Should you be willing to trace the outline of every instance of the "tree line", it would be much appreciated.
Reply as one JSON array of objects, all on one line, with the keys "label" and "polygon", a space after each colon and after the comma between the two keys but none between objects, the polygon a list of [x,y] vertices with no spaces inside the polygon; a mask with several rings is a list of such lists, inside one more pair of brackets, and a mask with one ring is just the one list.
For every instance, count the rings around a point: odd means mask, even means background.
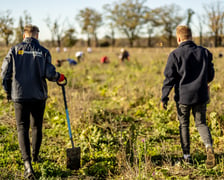
[{"label": "tree line", "polygon": [[[86,35],[87,38],[86,45],[91,46],[115,46],[116,42],[115,34],[117,33],[122,34],[124,38],[128,40],[128,46],[133,47],[135,42],[143,37],[147,39],[147,47],[153,47],[152,39],[155,38],[155,34],[158,34],[159,38],[157,39],[170,47],[174,45],[175,29],[177,25],[181,24],[192,25],[192,17],[197,15],[198,22],[197,27],[199,34],[198,36],[200,44],[203,45],[203,30],[206,25],[212,44],[216,47],[221,46],[222,44],[224,25],[224,10],[220,1],[215,1],[210,4],[204,4],[203,8],[204,10],[204,14],[199,14],[191,9],[187,9],[184,14],[181,14],[181,8],[175,4],[166,5],[152,9],[144,4],[148,0],[122,0],[108,4],[103,5],[103,13],[101,13],[96,10],[91,8],[87,8],[80,10],[74,19],[78,22],[82,34]],[[25,10],[23,15],[19,17],[19,22],[16,28],[14,25],[14,19],[11,15],[11,10],[6,10],[5,12],[1,12],[0,17],[0,37],[4,40],[6,47],[11,43],[17,43],[22,41],[23,26],[26,24],[32,23],[32,16]],[[75,28],[71,25],[65,29],[65,24],[66,20],[61,23],[59,19],[52,20],[49,16],[43,20],[51,33],[51,45],[60,47],[63,43],[63,46],[74,46],[78,41]],[[106,36],[107,40],[103,43],[99,44],[98,31],[100,27],[105,27],[110,30],[110,34]]]}]

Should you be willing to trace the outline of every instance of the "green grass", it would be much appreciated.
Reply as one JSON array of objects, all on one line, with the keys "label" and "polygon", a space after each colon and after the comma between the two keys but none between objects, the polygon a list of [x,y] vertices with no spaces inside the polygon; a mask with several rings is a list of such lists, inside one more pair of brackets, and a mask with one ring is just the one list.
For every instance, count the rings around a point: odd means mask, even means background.
[{"label": "green grass", "polygon": [[[223,122],[224,116],[222,99],[224,95],[222,88],[224,84],[222,76],[224,67],[223,59],[216,56],[223,49],[210,49],[213,53],[216,72],[215,78],[211,85],[211,101],[208,106],[207,119],[213,137],[217,163],[215,168],[208,170],[205,166],[205,149],[191,117],[191,152],[194,162],[193,166],[179,166],[175,163],[182,155],[179,139],[178,122],[176,116],[175,104],[172,90],[167,111],[160,109],[160,99],[163,80],[163,72],[168,55],[172,49],[140,49],[136,48],[128,49],[131,55],[131,62],[119,63],[117,56],[119,49],[114,48],[94,49],[91,54],[86,54],[85,60],[76,66],[72,67],[65,63],[62,67],[57,68],[58,71],[64,73],[68,80],[66,92],[69,113],[75,145],[81,147],[81,168],[77,171],[66,170],[66,149],[71,147],[67,127],[61,88],[55,83],[49,82],[49,96],[44,118],[43,133],[43,140],[40,153],[43,162],[33,165],[38,179],[154,179],[224,179],[223,144]],[[22,179],[24,170],[19,149],[14,114],[13,103],[7,103],[3,90],[1,88],[0,95],[0,172],[0,179]],[[67,52],[56,53],[52,48],[52,62],[56,63],[56,59],[69,58],[74,58],[76,49],[71,49]],[[99,63],[102,55],[109,56],[111,63],[103,65]],[[7,48],[4,53],[0,54],[2,59],[6,53]]]}]

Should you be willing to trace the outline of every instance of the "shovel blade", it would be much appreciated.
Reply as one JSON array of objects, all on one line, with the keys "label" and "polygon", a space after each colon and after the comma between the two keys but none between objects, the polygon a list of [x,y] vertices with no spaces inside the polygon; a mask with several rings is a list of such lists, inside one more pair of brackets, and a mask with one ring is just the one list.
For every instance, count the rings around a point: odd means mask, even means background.
[{"label": "shovel blade", "polygon": [[80,167],[80,163],[81,151],[80,147],[76,147],[72,148],[66,149],[67,159],[67,168],[71,170],[78,170]]}]

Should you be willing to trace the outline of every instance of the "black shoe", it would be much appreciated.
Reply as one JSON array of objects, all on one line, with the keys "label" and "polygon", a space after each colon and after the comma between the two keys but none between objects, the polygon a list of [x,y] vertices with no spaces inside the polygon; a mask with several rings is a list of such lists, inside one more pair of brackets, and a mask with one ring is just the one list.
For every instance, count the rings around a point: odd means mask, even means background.
[{"label": "black shoe", "polygon": [[43,160],[38,156],[34,156],[33,158],[33,162],[38,163],[39,163]]},{"label": "black shoe", "polygon": [[34,173],[32,166],[30,161],[25,161],[24,164],[25,169],[24,173],[24,177],[25,179],[34,180],[36,179]]}]

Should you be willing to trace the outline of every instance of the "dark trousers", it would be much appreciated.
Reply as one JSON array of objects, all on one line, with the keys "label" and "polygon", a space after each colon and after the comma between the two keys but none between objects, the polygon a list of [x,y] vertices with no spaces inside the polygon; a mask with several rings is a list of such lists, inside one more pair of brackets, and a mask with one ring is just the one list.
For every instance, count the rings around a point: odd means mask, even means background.
[{"label": "dark trousers", "polygon": [[212,145],[212,139],[209,128],[208,127],[206,123],[206,103],[202,104],[192,105],[186,105],[178,104],[177,102],[176,107],[177,105],[177,110],[178,118],[180,123],[179,127],[180,135],[181,146],[184,154],[190,154],[190,141],[189,128],[190,114],[191,110],[194,117],[195,123],[195,124],[204,144],[207,145]]},{"label": "dark trousers", "polygon": [[32,153],[33,157],[37,157],[39,152],[42,140],[42,128],[43,118],[45,106],[46,101],[44,99],[43,101],[25,102],[18,102],[14,103],[16,121],[17,123],[17,127],[19,144],[22,156],[23,161],[30,160],[31,160],[30,142],[29,133],[29,129],[31,125],[32,131]]}]

